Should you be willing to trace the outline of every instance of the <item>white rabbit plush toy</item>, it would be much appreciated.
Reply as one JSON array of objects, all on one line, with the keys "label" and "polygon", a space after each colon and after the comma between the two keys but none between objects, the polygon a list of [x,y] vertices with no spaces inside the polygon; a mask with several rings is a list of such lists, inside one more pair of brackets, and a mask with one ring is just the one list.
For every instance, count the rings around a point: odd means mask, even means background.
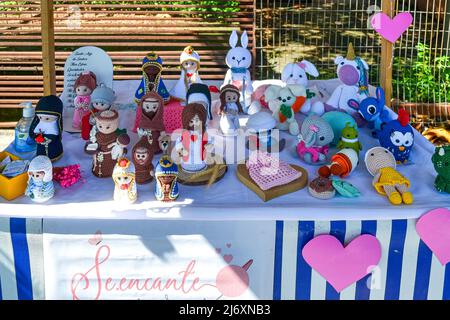
[{"label": "white rabbit plush toy", "polygon": [[309,83],[307,75],[308,74],[314,77],[318,77],[319,73],[315,65],[305,59],[300,62],[296,63],[288,63],[284,68],[282,72],[281,79],[285,84],[290,85],[294,84],[297,85],[301,85],[305,87],[307,95],[307,99],[300,111],[306,115],[313,114],[322,115],[324,112],[324,104],[320,101],[318,96],[314,91],[318,90],[310,90],[308,84]]},{"label": "white rabbit plush toy", "polygon": [[281,130],[288,130],[291,135],[299,135],[299,126],[295,118],[295,114],[301,110],[306,100],[306,89],[301,85],[287,85],[283,87],[275,85],[271,85],[266,90],[264,96],[265,96],[265,100],[268,104],[269,108],[272,112],[273,117],[277,120],[277,128]]},{"label": "white rabbit plush toy", "polygon": [[231,47],[226,56],[226,63],[229,68],[226,74],[223,85],[232,84],[238,88],[241,94],[240,101],[244,111],[249,114],[253,113],[250,107],[251,101],[251,95],[253,91],[251,76],[248,69],[251,65],[252,61],[252,57],[251,52],[247,49],[248,43],[248,38],[246,30],[241,34],[241,47],[237,47],[238,39],[237,31],[233,30],[229,39],[229,43]]}]

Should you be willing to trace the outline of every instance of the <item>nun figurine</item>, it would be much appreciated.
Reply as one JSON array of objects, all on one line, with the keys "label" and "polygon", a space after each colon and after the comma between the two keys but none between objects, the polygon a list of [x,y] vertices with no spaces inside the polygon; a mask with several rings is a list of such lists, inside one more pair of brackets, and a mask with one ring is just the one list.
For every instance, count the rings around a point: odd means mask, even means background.
[{"label": "nun figurine", "polygon": [[52,161],[56,161],[62,157],[63,153],[62,137],[63,125],[62,121],[63,105],[62,101],[56,95],[50,95],[41,98],[38,102],[35,111],[35,116],[30,127],[29,134],[32,139],[37,142],[36,156],[43,155],[47,156]]},{"label": "nun figurine", "polygon": [[25,195],[29,197],[33,201],[38,203],[42,203],[52,198],[54,195],[53,175],[52,164],[49,158],[43,155],[39,155],[32,160],[29,165],[28,172],[29,178],[27,187],[25,191]]},{"label": "nun figurine", "polygon": [[178,173],[178,166],[173,162],[169,156],[163,155],[159,161],[156,167],[155,174],[156,183],[155,194],[156,199],[160,201],[167,202],[176,200],[179,195],[178,182],[177,183]]},{"label": "nun figurine", "polygon": [[187,92],[186,97],[187,104],[192,104],[194,103],[203,105],[207,113],[207,120],[213,120],[211,109],[211,94],[207,85],[202,83],[193,83],[189,88]]},{"label": "nun figurine", "polygon": [[135,93],[135,102],[139,103],[144,95],[145,95],[149,92],[153,91],[159,94],[163,99],[165,104],[169,101],[170,95],[166,88],[161,75],[163,67],[163,62],[161,58],[157,54],[153,53],[149,53],[144,58],[142,64],[142,71],[143,75],[139,86]]},{"label": "nun figurine", "polygon": [[195,51],[193,47],[189,46],[184,49],[180,56],[181,72],[180,77],[175,86],[171,89],[170,94],[173,97],[181,101],[182,105],[186,103],[186,97],[187,91],[192,83],[202,83],[198,71],[200,67],[200,58],[199,54]]},{"label": "nun figurine", "polygon": [[114,200],[123,203],[129,204],[134,203],[137,199],[137,190],[135,178],[135,166],[131,161],[126,158],[119,158],[114,168],[112,175],[113,180],[115,184],[114,195]]}]

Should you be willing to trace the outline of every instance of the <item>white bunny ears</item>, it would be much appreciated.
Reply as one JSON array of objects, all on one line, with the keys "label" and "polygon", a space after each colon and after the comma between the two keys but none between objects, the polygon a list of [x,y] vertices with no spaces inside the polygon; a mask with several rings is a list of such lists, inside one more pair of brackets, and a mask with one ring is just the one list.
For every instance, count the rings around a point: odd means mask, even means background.
[{"label": "white bunny ears", "polygon": [[[231,48],[235,48],[237,46],[238,40],[238,36],[236,30],[233,30],[230,36],[229,41]],[[246,31],[244,31],[241,36],[241,45],[243,48],[247,48],[248,44],[248,36]]]},{"label": "white bunny ears", "polygon": [[304,69],[307,74],[309,74],[314,77],[318,77],[319,75],[319,73],[317,69],[314,64],[313,64],[307,60],[303,60],[300,62],[296,64],[301,68]]}]

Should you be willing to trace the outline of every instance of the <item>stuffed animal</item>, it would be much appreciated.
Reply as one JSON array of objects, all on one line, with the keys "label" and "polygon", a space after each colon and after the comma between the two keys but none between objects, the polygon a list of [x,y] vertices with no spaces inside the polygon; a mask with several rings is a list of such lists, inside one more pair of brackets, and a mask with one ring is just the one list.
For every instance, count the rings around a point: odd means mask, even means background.
[{"label": "stuffed animal", "polygon": [[277,121],[277,128],[281,130],[288,130],[291,135],[299,135],[299,127],[295,117],[295,113],[299,112],[306,100],[306,89],[301,85],[287,85],[284,87],[273,85],[267,88],[265,92],[265,99],[268,103],[274,117]]},{"label": "stuffed animal", "polygon": [[432,155],[432,160],[435,169],[438,174],[435,180],[435,187],[437,191],[442,192],[450,193],[450,145],[446,145],[448,146],[437,147],[433,156]]},{"label": "stuffed animal", "polygon": [[181,74],[179,79],[175,85],[170,91],[170,95],[185,104],[187,90],[188,90],[190,85],[194,83],[203,83],[199,75],[200,62],[200,58],[199,54],[195,51],[193,47],[189,46],[183,50],[180,56]]},{"label": "stuffed animal", "polygon": [[334,138],[330,145],[336,147],[339,142],[341,137],[342,131],[347,125],[357,127],[356,122],[353,117],[346,113],[337,111],[332,111],[330,112],[326,112],[322,117],[322,119],[326,120],[332,128],[334,134]]},{"label": "stuffed animal", "polygon": [[232,84],[238,88],[241,93],[240,101],[242,106],[243,106],[244,112],[248,113],[251,101],[251,95],[253,91],[251,76],[249,71],[252,61],[252,53],[247,49],[248,43],[248,38],[246,30],[241,34],[241,47],[237,46],[238,40],[237,32],[233,30],[228,41],[231,47],[226,56],[226,65],[230,68],[227,72],[224,80],[223,85]]},{"label": "stuffed animal", "polygon": [[129,160],[125,158],[119,158],[114,168],[112,175],[113,180],[115,184],[114,195],[114,200],[122,203],[129,204],[134,203],[137,199],[136,174],[134,164]]},{"label": "stuffed animal", "polygon": [[345,127],[342,131],[340,140],[337,146],[339,150],[346,148],[350,148],[354,150],[358,155],[360,150],[362,150],[362,146],[358,138],[358,130],[356,126],[353,126],[349,123],[347,123]]},{"label": "stuffed animal", "polygon": [[158,93],[163,99],[166,104],[170,98],[170,94],[166,88],[163,80],[161,76],[162,71],[163,67],[163,61],[161,57],[154,53],[149,53],[144,58],[142,62],[142,78],[138,88],[135,93],[135,102],[136,104],[140,102],[141,98],[149,92],[153,91]]},{"label": "stuffed animal", "polygon": [[165,155],[169,155],[170,153],[171,141],[171,137],[169,134],[163,133],[165,134],[160,135],[158,139],[158,142],[159,146],[163,153],[163,157]]},{"label": "stuffed animal", "polygon": [[39,155],[32,160],[29,165],[28,170],[28,175],[29,177],[27,186],[25,191],[25,195],[29,197],[33,201],[39,203],[45,202],[53,197],[55,192],[53,181],[53,167],[51,161],[48,157],[43,155]]},{"label": "stuffed animal", "polygon": [[334,137],[333,130],[327,121],[316,115],[309,115],[303,122],[301,128],[301,132],[298,138],[297,152],[300,158],[306,162],[312,164],[320,164],[326,162],[326,157],[329,151],[329,147],[328,146]]},{"label": "stuffed animal", "polygon": [[385,107],[385,98],[383,89],[381,87],[377,87],[376,92],[376,97],[366,97],[360,102],[354,99],[350,99],[347,104],[352,108],[358,111],[361,115],[369,124],[369,128],[374,129],[372,133],[373,137],[377,137],[379,131],[381,131],[383,125],[387,122],[391,120],[389,115],[389,111]]},{"label": "stuffed animal", "polygon": [[[285,84],[290,85],[294,84],[303,86],[307,88],[309,83],[307,74],[308,74],[314,77],[318,77],[319,73],[315,65],[305,59],[300,62],[296,63],[288,63],[284,68],[281,75],[281,79]],[[311,113],[316,114],[320,116],[324,113],[324,104],[319,99],[314,91],[306,88],[307,99],[301,109],[301,112],[307,115]]]},{"label": "stuffed animal", "polygon": [[378,134],[378,138],[381,146],[387,149],[392,152],[397,162],[401,163],[405,163],[408,161],[414,142],[414,134],[413,129],[409,123],[409,114],[403,109],[398,110],[398,118],[390,121],[384,125],[382,129]]},{"label": "stuffed animal", "polygon": [[338,56],[334,59],[337,66],[337,75],[342,84],[337,87],[325,104],[325,112],[336,110],[347,112],[354,117],[359,126],[364,125],[364,120],[358,111],[348,105],[349,99],[353,99],[360,101],[368,96],[368,83],[367,76],[369,68],[368,64],[361,58],[355,55],[352,43],[350,43],[348,47],[347,57]]},{"label": "stuffed animal", "polygon": [[36,152],[36,156],[43,155],[49,157],[52,162],[59,160],[63,155],[62,133],[63,131],[63,102],[56,96],[51,95],[41,98],[38,102],[35,111],[35,116],[31,124],[29,131],[29,136],[36,141],[37,145]]},{"label": "stuffed animal", "polygon": [[76,95],[74,102],[74,109],[72,125],[73,129],[82,129],[82,118],[87,115],[89,115],[89,110],[91,99],[91,95],[95,88],[97,87],[96,76],[93,72],[87,71],[86,72],[82,72],[76,80],[74,86],[74,91]]},{"label": "stuffed animal", "polygon": [[388,150],[382,147],[375,147],[368,150],[365,155],[365,162],[368,172],[374,177],[372,183],[376,191],[380,194],[387,196],[390,202],[394,205],[398,205],[402,203],[407,204],[413,204],[413,194],[409,191],[410,185],[410,181],[396,170],[396,161],[393,154]]}]

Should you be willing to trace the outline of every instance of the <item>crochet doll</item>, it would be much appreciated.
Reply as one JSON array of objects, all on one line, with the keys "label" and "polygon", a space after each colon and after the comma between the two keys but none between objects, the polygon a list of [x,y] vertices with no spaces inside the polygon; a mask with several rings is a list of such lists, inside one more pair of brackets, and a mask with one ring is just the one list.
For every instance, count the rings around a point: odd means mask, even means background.
[{"label": "crochet doll", "polygon": [[136,116],[136,125],[135,132],[137,128],[138,136],[141,137],[150,133],[151,133],[152,137],[152,150],[154,154],[161,152],[161,149],[159,147],[158,140],[161,133],[164,133],[165,129],[163,115],[164,117],[164,110],[163,99],[155,92],[150,92],[143,96],[138,105],[138,112]]},{"label": "crochet doll", "polygon": [[392,120],[386,123],[378,134],[378,138],[381,146],[389,150],[393,154],[395,158],[398,163],[405,163],[408,161],[414,142],[414,134],[413,129],[409,123],[409,114],[403,109],[398,110],[398,119]]},{"label": "crochet doll", "polygon": [[447,146],[437,147],[433,156],[432,155],[432,160],[435,169],[438,174],[435,180],[435,187],[437,191],[442,192],[450,193],[450,147],[448,144]]},{"label": "crochet doll", "polygon": [[136,169],[136,180],[137,184],[145,184],[151,182],[153,178],[154,174],[152,161],[153,159],[153,153],[151,145],[152,141],[150,137],[150,144],[147,137],[142,137],[134,146],[132,150],[132,160]]},{"label": "crochet doll", "polygon": [[197,172],[203,170],[207,167],[206,161],[206,149],[209,142],[209,138],[205,131],[206,123],[206,117],[207,117],[205,108],[200,104],[188,104],[184,109],[182,114],[183,130],[181,137],[177,139],[175,146],[176,151],[181,155],[181,166],[183,170],[190,172]]},{"label": "crochet doll", "polygon": [[410,185],[410,181],[396,170],[396,161],[392,153],[388,150],[382,147],[375,147],[368,150],[365,155],[365,161],[366,167],[370,174],[374,177],[372,183],[377,192],[388,197],[389,201],[394,205],[398,205],[402,203],[409,204],[413,204],[413,194],[409,191]]},{"label": "crochet doll", "polygon": [[86,153],[93,155],[92,171],[95,176],[100,177],[111,177],[117,159],[126,153],[126,146],[129,144],[130,140],[129,136],[118,129],[119,123],[119,115],[117,111],[113,110],[107,110],[99,113],[95,118],[98,131],[96,134],[96,141],[95,148],[91,148],[92,144],[87,144],[85,148]]},{"label": "crochet doll", "polygon": [[30,137],[35,140],[37,144],[36,155],[44,155],[50,158],[51,161],[56,161],[62,157],[63,153],[62,137],[63,127],[62,116],[63,110],[63,102],[56,96],[51,95],[41,98],[38,102],[35,111],[35,116],[31,124],[29,132]]},{"label": "crochet doll", "polygon": [[97,85],[96,81],[96,77],[94,73],[89,71],[81,73],[75,82],[74,89],[76,96],[74,100],[74,109],[73,120],[72,125],[74,129],[82,129],[82,118],[89,114],[89,110],[91,99],[91,94]]},{"label": "crochet doll", "polygon": [[[114,91],[110,88],[108,88],[105,84],[101,83],[91,94],[91,104],[90,113],[85,115],[82,119],[81,136],[84,140],[88,140],[91,137],[95,136],[96,132],[95,123],[95,115],[99,112],[106,110],[109,110],[112,106],[115,99],[115,95]],[[93,127],[95,129],[92,131]]]},{"label": "crochet doll", "polygon": [[179,195],[179,191],[177,179],[178,177],[178,166],[167,156],[162,156],[158,163],[156,167],[155,174],[156,184],[155,191],[155,195],[156,199],[160,201],[167,202],[176,200]]},{"label": "crochet doll", "polygon": [[358,134],[359,136],[358,130],[356,126],[352,126],[350,123],[346,123],[346,125],[342,131],[340,140],[337,145],[337,148],[340,150],[346,148],[350,148],[354,150],[358,155],[360,150],[362,150],[362,146],[360,142],[359,143]]},{"label": "crochet doll", "polygon": [[135,93],[135,102],[139,103],[143,96],[152,91],[157,92],[163,99],[165,103],[169,101],[170,97],[169,93],[166,88],[161,75],[163,67],[163,62],[161,58],[157,54],[153,53],[149,53],[144,58],[142,64],[142,70],[143,74],[142,79],[138,88]]},{"label": "crochet doll", "polygon": [[113,180],[115,184],[114,195],[114,200],[120,202],[129,204],[134,203],[137,199],[137,189],[135,179],[135,168],[132,162],[125,158],[119,158],[114,168],[112,175]]},{"label": "crochet doll", "polygon": [[298,137],[299,141],[296,149],[299,157],[309,164],[318,164],[326,162],[326,157],[329,151],[329,143],[333,140],[334,136],[333,130],[327,121],[316,115],[310,115],[303,121],[300,133]]},{"label": "crochet doll", "polygon": [[240,94],[238,88],[230,84],[223,86],[220,92],[220,103],[219,113],[221,117],[220,120],[220,129],[224,135],[234,135],[240,127],[239,120],[239,114],[243,113],[243,110],[239,100],[240,98]]},{"label": "crochet doll", "polygon": [[30,162],[28,170],[29,179],[28,180],[28,184],[25,191],[25,195],[29,197],[32,201],[40,203],[44,202],[50,199],[54,196],[53,174],[53,169],[52,164],[50,160],[47,156],[41,155],[36,157]]},{"label": "crochet doll", "polygon": [[170,95],[175,98],[185,103],[187,91],[192,83],[202,83],[198,71],[200,67],[200,56],[191,46],[187,46],[183,51],[180,56],[181,74],[179,79],[174,87],[170,91]]},{"label": "crochet doll", "polygon": [[207,113],[207,118],[208,120],[212,120],[213,118],[211,110],[211,94],[207,85],[200,83],[195,83],[190,86],[187,92],[186,98],[187,104],[189,104],[194,103],[203,105]]}]

